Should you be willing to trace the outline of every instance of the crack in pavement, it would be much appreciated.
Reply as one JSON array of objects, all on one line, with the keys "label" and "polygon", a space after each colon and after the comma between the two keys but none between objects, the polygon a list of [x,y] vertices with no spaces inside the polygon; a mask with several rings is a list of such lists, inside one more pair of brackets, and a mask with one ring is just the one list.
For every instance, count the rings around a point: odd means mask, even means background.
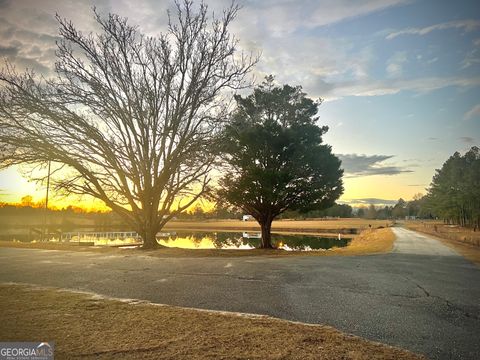
[{"label": "crack in pavement", "polygon": [[408,281],[409,281],[415,285],[418,288],[428,297],[432,298],[437,299],[445,303],[448,308],[454,311],[459,313],[465,317],[470,318],[477,320],[480,320],[480,316],[475,314],[470,313],[459,306],[444,298],[437,295],[431,295],[429,291],[428,291],[422,286],[413,280],[407,277],[403,276],[401,277]]},{"label": "crack in pavement", "polygon": [[165,272],[161,274],[161,275],[165,277],[186,276],[190,276],[195,277],[195,276],[214,277],[227,277],[233,279],[241,280],[246,281],[267,282],[267,280],[254,277],[242,276],[226,273],[204,273],[198,272],[194,273],[182,272],[173,273]]}]

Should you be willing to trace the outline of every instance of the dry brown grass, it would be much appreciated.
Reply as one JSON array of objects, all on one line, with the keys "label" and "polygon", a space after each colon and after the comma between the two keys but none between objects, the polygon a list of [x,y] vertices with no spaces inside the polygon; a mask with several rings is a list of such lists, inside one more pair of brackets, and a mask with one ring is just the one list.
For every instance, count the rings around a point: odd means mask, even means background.
[{"label": "dry brown grass", "polygon": [[299,324],[263,316],[251,317],[216,313],[166,306],[157,306],[146,303],[134,304],[111,300],[94,298],[90,295],[17,285],[0,285],[0,307],[2,315],[0,334],[1,341],[55,341],[55,358],[60,359],[82,358],[88,359],[285,359],[425,359],[423,357],[404,350],[373,342],[354,336],[345,334],[328,326]]},{"label": "dry brown grass", "polygon": [[362,255],[382,253],[387,253],[391,251],[395,240],[395,236],[391,228],[382,228],[384,229],[365,230],[359,235],[353,238],[351,242],[347,247],[335,249],[334,253],[344,255]]},{"label": "dry brown grass", "polygon": [[26,248],[35,249],[57,250],[80,251],[89,251],[103,253],[107,252],[113,254],[132,254],[145,255],[159,257],[234,257],[257,256],[272,256],[276,257],[291,256],[336,256],[365,255],[379,253],[385,253],[391,251],[395,237],[390,228],[382,229],[368,229],[363,231],[360,235],[354,236],[350,243],[347,247],[339,248],[333,248],[326,251],[291,251],[267,249],[241,250],[198,249],[162,248],[155,250],[127,249],[122,249],[106,247],[89,247],[69,244],[47,243],[27,243],[0,241],[0,247]]},{"label": "dry brown grass", "polygon": [[[372,220],[353,218],[346,219],[334,219],[294,220],[281,220],[272,222],[272,231],[282,232],[327,233],[335,232],[350,233],[350,229],[359,230],[368,229],[370,224],[372,228],[387,227],[391,224],[391,221],[385,220]],[[225,220],[184,221],[177,221],[168,222],[165,229],[175,229],[179,230],[183,229],[196,230],[255,230],[260,231],[260,227],[256,221]]]},{"label": "dry brown grass", "polygon": [[409,229],[427,234],[436,238],[446,245],[452,248],[466,258],[480,266],[480,231],[474,232],[472,230],[459,227],[451,227],[437,221],[409,221],[405,223],[405,227]]}]

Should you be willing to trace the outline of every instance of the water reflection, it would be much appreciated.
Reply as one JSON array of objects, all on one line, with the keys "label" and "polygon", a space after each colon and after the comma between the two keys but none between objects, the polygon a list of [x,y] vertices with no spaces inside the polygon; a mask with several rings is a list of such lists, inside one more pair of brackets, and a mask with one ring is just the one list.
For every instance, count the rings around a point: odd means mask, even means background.
[{"label": "water reflection", "polygon": [[[160,244],[169,247],[175,247],[189,249],[242,249],[249,250],[259,247],[260,243],[260,233],[252,232],[186,232],[180,231],[169,233],[161,233],[157,235],[158,240]],[[345,238],[340,239],[329,237],[324,237],[309,235],[294,235],[272,234],[272,242],[275,247],[289,251],[302,251],[325,250],[334,247],[343,247],[348,245],[351,239]]]}]

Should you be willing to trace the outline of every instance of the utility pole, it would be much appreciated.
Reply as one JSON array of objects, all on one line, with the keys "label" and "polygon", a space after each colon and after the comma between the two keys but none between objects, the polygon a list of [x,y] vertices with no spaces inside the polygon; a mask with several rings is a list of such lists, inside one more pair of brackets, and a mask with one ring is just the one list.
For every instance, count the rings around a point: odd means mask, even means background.
[{"label": "utility pole", "polygon": [[51,160],[50,162],[49,160],[48,165],[47,185],[46,192],[45,206],[44,213],[44,241],[47,241],[48,232],[47,219],[48,206],[49,194],[50,177],[51,165]]}]

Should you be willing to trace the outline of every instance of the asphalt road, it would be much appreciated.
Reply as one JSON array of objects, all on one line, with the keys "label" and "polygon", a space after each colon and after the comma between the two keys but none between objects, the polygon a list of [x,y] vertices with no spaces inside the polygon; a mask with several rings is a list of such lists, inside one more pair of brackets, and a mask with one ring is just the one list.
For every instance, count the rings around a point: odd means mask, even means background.
[{"label": "asphalt road", "polygon": [[143,299],[158,303],[217,310],[265,314],[286,319],[310,323],[328,324],[346,332],[422,353],[433,359],[478,359],[480,352],[480,269],[434,239],[403,229],[395,228],[397,238],[393,252],[389,254],[351,257],[225,258],[159,258],[130,255],[109,255],[94,253],[0,248],[0,282],[19,282],[90,291],[114,297]]}]

